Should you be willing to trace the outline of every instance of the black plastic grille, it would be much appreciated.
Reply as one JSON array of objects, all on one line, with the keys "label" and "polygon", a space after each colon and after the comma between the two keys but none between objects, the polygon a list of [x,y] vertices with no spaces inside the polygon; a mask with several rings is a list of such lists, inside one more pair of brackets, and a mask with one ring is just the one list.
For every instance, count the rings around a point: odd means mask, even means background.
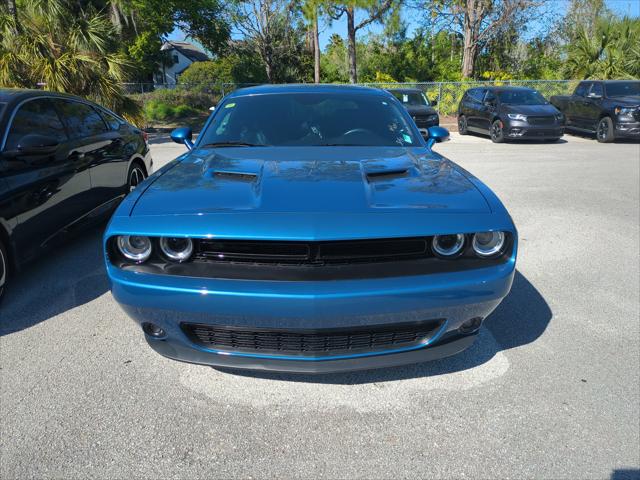
[{"label": "black plastic grille", "polygon": [[553,125],[556,119],[552,116],[529,116],[528,115],[527,120],[530,125]]},{"label": "black plastic grille", "polygon": [[428,237],[420,238],[410,238],[379,240],[316,242],[239,241],[235,240],[227,241],[201,240],[197,242],[195,258],[201,260],[254,263],[260,263],[306,265],[319,265],[331,263],[378,262],[383,261],[424,258],[429,255],[428,242]]},{"label": "black plastic grille", "polygon": [[182,329],[191,341],[203,347],[228,351],[275,353],[295,355],[327,355],[360,351],[374,351],[416,345],[430,338],[443,324],[443,320],[432,320],[430,321],[400,325],[345,329],[315,330],[258,330],[187,323],[181,324]]}]

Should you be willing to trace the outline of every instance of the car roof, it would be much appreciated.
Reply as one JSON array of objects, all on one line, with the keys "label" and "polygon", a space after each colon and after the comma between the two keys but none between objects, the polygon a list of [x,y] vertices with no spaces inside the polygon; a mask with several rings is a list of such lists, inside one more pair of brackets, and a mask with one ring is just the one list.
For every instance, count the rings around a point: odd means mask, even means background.
[{"label": "car roof", "polygon": [[417,88],[390,88],[386,90],[391,93],[397,92],[400,93],[422,93],[422,90],[421,90]]},{"label": "car roof", "polygon": [[268,85],[262,85],[242,88],[234,91],[227,96],[230,97],[237,97],[253,95],[270,94],[303,93],[333,93],[358,94],[381,95],[386,96],[390,94],[382,89],[351,85],[323,84],[290,84]]},{"label": "car roof", "polygon": [[0,88],[0,102],[7,103],[11,103],[17,101],[21,101],[28,98],[34,98],[42,96],[52,97],[50,96],[86,101],[80,97],[68,94],[42,90],[10,88]]}]

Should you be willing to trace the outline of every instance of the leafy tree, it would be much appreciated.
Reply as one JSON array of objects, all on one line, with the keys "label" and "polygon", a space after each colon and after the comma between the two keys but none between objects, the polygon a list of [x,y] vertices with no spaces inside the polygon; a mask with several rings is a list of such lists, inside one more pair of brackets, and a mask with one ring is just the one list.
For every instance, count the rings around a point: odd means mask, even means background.
[{"label": "leafy tree", "polygon": [[599,78],[604,79],[627,78],[636,78],[640,76],[640,19],[632,19],[625,17],[621,19],[614,17],[599,17],[596,22],[590,35],[588,25],[581,26],[576,32],[573,41],[567,45],[567,59],[564,70],[565,74],[573,78]]},{"label": "leafy tree", "polygon": [[429,0],[423,4],[428,11],[428,18],[435,27],[445,25],[461,35],[463,40],[463,55],[461,71],[462,78],[470,78],[474,76],[476,68],[476,61],[480,52],[492,38],[496,36],[504,25],[517,19],[525,19],[531,15],[531,11],[538,6],[537,0]]},{"label": "leafy tree", "polygon": [[[393,7],[397,7],[401,4],[399,0],[350,0],[341,2],[332,2],[328,8],[329,15],[332,19],[337,20],[346,15],[347,23],[347,33],[349,68],[349,79],[351,83],[357,83],[357,69],[356,36],[358,31],[367,26],[375,22],[383,21],[388,14],[393,11]],[[356,23],[355,19],[357,11],[365,16],[360,22]]]},{"label": "leafy tree", "polygon": [[[23,0],[15,18],[4,5],[0,11],[0,85],[18,87],[33,88],[40,86],[47,90],[71,93],[89,98],[128,116],[134,120],[140,112],[138,105],[123,94],[121,84],[130,66],[123,54],[115,52],[113,41],[115,34],[112,24],[105,15],[97,13],[90,8],[81,14],[74,14],[64,0]],[[18,22],[21,34],[15,36]]]},{"label": "leafy tree", "polygon": [[237,0],[232,16],[235,28],[244,40],[244,47],[242,51],[252,50],[262,60],[268,82],[274,83],[299,80],[305,78],[308,71],[309,56],[304,44],[305,30],[297,5],[289,0]]}]

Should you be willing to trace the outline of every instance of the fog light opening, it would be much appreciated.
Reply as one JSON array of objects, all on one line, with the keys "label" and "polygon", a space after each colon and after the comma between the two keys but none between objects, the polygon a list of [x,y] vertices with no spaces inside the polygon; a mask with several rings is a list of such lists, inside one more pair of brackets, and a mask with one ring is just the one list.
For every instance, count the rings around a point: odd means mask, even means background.
[{"label": "fog light opening", "polygon": [[466,321],[460,326],[459,331],[464,334],[472,333],[478,330],[481,326],[483,321],[483,317],[475,317]]},{"label": "fog light opening", "polygon": [[142,326],[144,333],[154,338],[162,338],[166,336],[166,332],[159,326],[152,323],[143,323]]}]

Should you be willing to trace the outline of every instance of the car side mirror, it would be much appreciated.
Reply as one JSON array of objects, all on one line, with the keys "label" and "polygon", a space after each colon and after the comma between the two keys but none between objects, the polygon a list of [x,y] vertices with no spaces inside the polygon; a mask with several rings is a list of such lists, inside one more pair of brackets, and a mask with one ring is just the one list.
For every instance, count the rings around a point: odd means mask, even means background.
[{"label": "car side mirror", "polygon": [[437,98],[435,99],[430,100],[431,106],[436,106],[438,104],[438,100]]},{"label": "car side mirror", "polygon": [[16,149],[16,156],[27,155],[45,155],[54,153],[59,146],[60,142],[55,138],[50,136],[37,134],[28,134],[19,139]]},{"label": "car side mirror", "polygon": [[438,126],[433,126],[428,129],[427,145],[430,149],[435,143],[439,143],[447,141],[450,139],[450,134],[448,130],[442,127]]},{"label": "car side mirror", "polygon": [[173,130],[170,135],[171,138],[175,143],[184,144],[190,151],[193,147],[192,137],[193,135],[191,127],[181,127]]}]

